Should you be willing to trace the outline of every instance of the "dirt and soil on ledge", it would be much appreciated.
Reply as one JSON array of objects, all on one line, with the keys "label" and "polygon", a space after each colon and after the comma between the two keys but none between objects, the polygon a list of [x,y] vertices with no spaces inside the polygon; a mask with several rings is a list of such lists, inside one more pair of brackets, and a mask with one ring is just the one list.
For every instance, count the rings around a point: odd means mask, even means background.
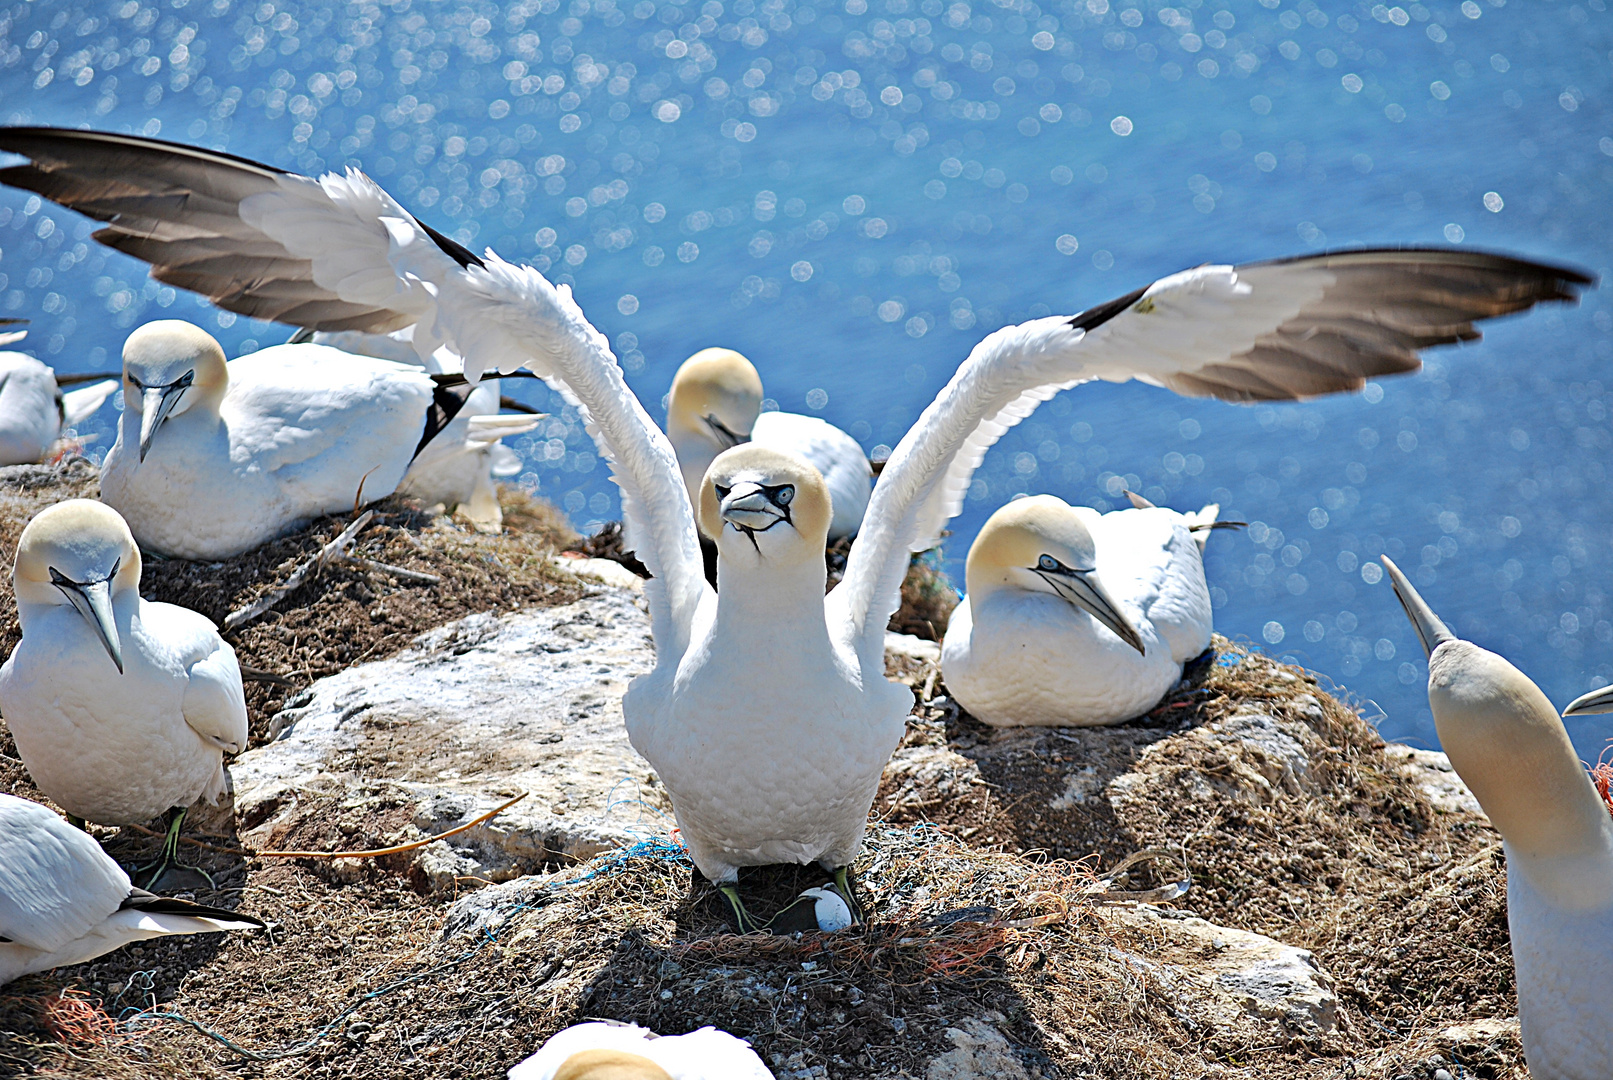
[{"label": "dirt and soil on ledge", "polygon": [[[1517,1035],[1498,837],[1478,815],[1437,809],[1404,763],[1387,757],[1373,729],[1304,672],[1218,639],[1215,658],[1148,717],[1111,729],[992,730],[950,704],[930,660],[892,656],[892,667],[924,700],[885,776],[860,874],[876,920],[867,932],[765,940],[725,935],[713,892],[664,840],[478,893],[467,879],[465,902],[417,891],[406,856],[373,861],[261,860],[193,848],[220,888],[197,899],[249,911],[271,922],[270,932],[145,941],[87,964],[21,980],[0,991],[0,1074],[94,1077],[497,1077],[559,1027],[593,1016],[632,1020],[671,1034],[712,1023],[752,1038],[780,1078],[1201,1077],[1526,1078]],[[255,735],[283,699],[318,676],[398,650],[421,631],[471,612],[568,602],[584,587],[547,560],[571,540],[542,509],[506,505],[507,535],[487,537],[387,506],[358,545],[365,557],[442,577],[441,588],[333,566],[234,638],[243,663],[293,680],[252,686]],[[1129,923],[1092,899],[1093,874],[1144,848],[1162,852],[1113,886],[1144,891],[1190,872],[1194,887],[1170,907],[1310,950],[1338,1001],[1330,1024],[1254,1007],[1227,1027],[1207,1023],[1173,972],[1210,962],[1225,943],[1208,937],[1199,957],[1172,934],[1172,915]],[[256,577],[201,564],[147,562],[144,592],[222,617],[280,581],[348,523],[333,518],[250,556]],[[408,812],[372,799],[276,840],[281,846],[362,850],[396,838]],[[94,492],[94,470],[70,465],[49,482],[9,481],[0,492],[0,553],[8,562],[23,521],[51,500]],[[779,869],[748,875],[743,886],[759,910],[772,910],[822,874]],[[36,795],[0,727],[0,790]],[[102,830],[113,856],[132,862],[155,842]],[[8,595],[0,605],[0,648],[17,633]],[[223,1044],[163,1014],[186,1018],[231,1041]],[[119,1027],[113,1021],[143,1009],[149,1019]]]}]

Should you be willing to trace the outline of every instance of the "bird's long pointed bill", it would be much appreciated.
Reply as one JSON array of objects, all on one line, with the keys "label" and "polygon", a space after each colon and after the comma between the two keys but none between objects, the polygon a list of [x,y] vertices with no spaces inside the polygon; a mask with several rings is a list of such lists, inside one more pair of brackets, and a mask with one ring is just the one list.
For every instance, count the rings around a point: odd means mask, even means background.
[{"label": "bird's long pointed bill", "polygon": [[1456,640],[1454,636],[1421,597],[1406,577],[1388,556],[1380,556],[1381,562],[1389,574],[1393,588],[1425,651],[1429,656],[1441,642]]},{"label": "bird's long pointed bill", "polygon": [[1098,584],[1087,575],[1079,574],[1061,574],[1053,579],[1062,597],[1087,612],[1141,654],[1145,654],[1144,644],[1140,636]]},{"label": "bird's long pointed bill", "polygon": [[1563,717],[1613,712],[1613,685],[1592,691],[1574,700],[1562,712]]},{"label": "bird's long pointed bill", "polygon": [[139,460],[143,463],[157,429],[173,410],[185,388],[177,385],[144,388],[142,394],[142,410],[139,449]]},{"label": "bird's long pointed bill", "polygon": [[121,674],[124,670],[120,639],[116,628],[111,599],[111,581],[107,580],[74,586],[66,590],[68,597],[76,610],[95,628],[105,648]]}]

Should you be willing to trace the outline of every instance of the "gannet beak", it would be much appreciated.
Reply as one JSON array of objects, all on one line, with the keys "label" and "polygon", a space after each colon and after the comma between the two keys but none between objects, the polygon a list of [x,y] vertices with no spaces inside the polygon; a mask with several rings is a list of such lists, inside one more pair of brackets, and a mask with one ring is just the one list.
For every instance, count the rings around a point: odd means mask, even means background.
[{"label": "gannet beak", "polygon": [[1031,569],[1049,583],[1060,597],[1090,614],[1123,641],[1141,654],[1146,655],[1144,644],[1140,636],[1097,582],[1090,577],[1094,572],[1061,568],[1057,570]]},{"label": "gannet beak", "polygon": [[194,372],[188,372],[184,377],[168,385],[142,388],[142,413],[139,449],[139,461],[144,461],[155,433],[161,424],[166,420],[194,379]]},{"label": "gannet beak", "polygon": [[51,568],[52,581],[69,600],[73,606],[96,630],[108,654],[121,675],[124,671],[120,639],[116,628],[111,599],[111,582],[117,571],[117,565],[106,579],[88,583],[75,582]]},{"label": "gannet beak", "polygon": [[1392,586],[1414,629],[1427,655],[1431,655],[1441,642],[1456,640],[1455,636],[1432,611],[1397,566],[1386,556],[1380,556],[1381,562],[1390,575]]},{"label": "gannet beak", "polygon": [[[765,531],[779,521],[789,519],[787,506],[794,493],[793,485],[784,485],[773,491],[754,483],[743,483],[733,487],[721,498],[720,513],[724,521],[744,530]],[[790,494],[780,499],[786,490]]]},{"label": "gannet beak", "polygon": [[714,415],[709,414],[702,418],[718,442],[725,449],[750,441],[751,435],[738,433],[729,428]]},{"label": "gannet beak", "polygon": [[1613,712],[1613,686],[1608,686],[1590,692],[1574,700],[1562,712],[1563,717]]}]

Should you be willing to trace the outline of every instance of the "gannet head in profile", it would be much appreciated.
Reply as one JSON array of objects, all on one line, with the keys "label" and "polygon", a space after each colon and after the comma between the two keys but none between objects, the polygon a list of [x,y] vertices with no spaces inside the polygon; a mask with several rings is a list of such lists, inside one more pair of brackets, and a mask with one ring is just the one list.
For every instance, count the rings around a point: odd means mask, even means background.
[{"label": "gannet head in profile", "polygon": [[140,552],[125,521],[116,511],[97,501],[77,499],[55,504],[31,519],[19,541],[13,579],[18,604],[70,605],[92,626],[120,673],[124,670],[122,649],[113,612],[114,598],[127,592],[137,596],[142,567]]},{"label": "gannet head in profile", "polygon": [[[1504,658],[1452,634],[1388,557],[1382,559],[1396,593],[1429,657],[1428,697],[1442,749],[1505,840],[1510,854],[1528,859],[1532,866],[1549,868],[1556,884],[1574,895],[1575,865],[1603,850],[1610,816],[1588,777],[1555,708],[1535,684]],[[1601,885],[1579,897],[1586,904],[1607,902]]]},{"label": "gannet head in profile", "polygon": [[706,534],[716,538],[720,559],[729,565],[781,569],[812,561],[821,569],[832,508],[831,499],[821,474],[805,461],[793,455],[749,443],[724,452],[714,460],[704,476],[699,504],[699,525]]},{"label": "gannet head in profile", "polygon": [[1052,594],[1086,612],[1142,654],[1144,642],[1103,588],[1097,576],[1095,544],[1087,526],[1071,506],[1054,496],[1040,495],[1014,500],[998,510],[986,522],[970,550],[966,564],[967,593],[976,605],[992,592],[1007,588]]},{"label": "gannet head in profile", "polygon": [[761,408],[763,389],[759,375],[750,361],[738,352],[722,348],[707,348],[696,353],[683,363],[674,375],[668,406],[669,433],[698,435],[722,450],[748,441]]},{"label": "gannet head in profile", "polygon": [[183,320],[160,320],[140,326],[128,337],[123,350],[123,384],[125,409],[140,417],[139,460],[144,461],[157,430],[169,418],[209,404],[216,409],[229,384],[224,352],[216,340],[202,329]]},{"label": "gannet head in profile", "polygon": [[552,1080],[673,1080],[672,1075],[655,1062],[640,1055],[617,1049],[590,1049],[573,1054],[564,1061],[552,1075]]}]

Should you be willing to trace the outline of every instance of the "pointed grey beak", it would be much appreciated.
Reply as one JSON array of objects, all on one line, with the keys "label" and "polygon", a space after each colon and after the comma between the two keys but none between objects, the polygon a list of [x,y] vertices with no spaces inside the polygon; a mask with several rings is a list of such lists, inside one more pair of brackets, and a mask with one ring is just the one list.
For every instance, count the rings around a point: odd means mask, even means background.
[{"label": "pointed grey beak", "polygon": [[185,376],[171,384],[142,388],[142,412],[139,448],[139,461],[143,463],[158,427],[166,420],[194,379],[194,372],[187,372]]},{"label": "pointed grey beak", "polygon": [[702,418],[718,442],[725,449],[750,441],[750,435],[738,433],[729,428],[714,415],[709,414]]},{"label": "pointed grey beak", "polygon": [[1082,571],[1070,569],[1046,570],[1039,568],[1030,568],[1051,585],[1061,597],[1080,609],[1085,610],[1122,640],[1141,654],[1146,655],[1142,639],[1093,577],[1093,571]]},{"label": "pointed grey beak", "polygon": [[117,571],[116,564],[107,579],[88,583],[75,582],[51,568],[52,583],[67,597],[73,606],[96,630],[106,650],[121,674],[124,670],[120,639],[116,628],[111,599],[111,581]]},{"label": "pointed grey beak", "polygon": [[734,487],[720,502],[720,512],[723,520],[739,527],[763,532],[786,516],[774,503],[760,485],[746,483]]},{"label": "pointed grey beak", "polygon": [[1592,691],[1574,700],[1562,712],[1563,717],[1613,712],[1613,685]]},{"label": "pointed grey beak", "polygon": [[1380,560],[1390,577],[1393,588],[1427,655],[1431,656],[1432,652],[1443,642],[1458,640],[1432,611],[1397,566],[1386,556],[1380,556]]}]

